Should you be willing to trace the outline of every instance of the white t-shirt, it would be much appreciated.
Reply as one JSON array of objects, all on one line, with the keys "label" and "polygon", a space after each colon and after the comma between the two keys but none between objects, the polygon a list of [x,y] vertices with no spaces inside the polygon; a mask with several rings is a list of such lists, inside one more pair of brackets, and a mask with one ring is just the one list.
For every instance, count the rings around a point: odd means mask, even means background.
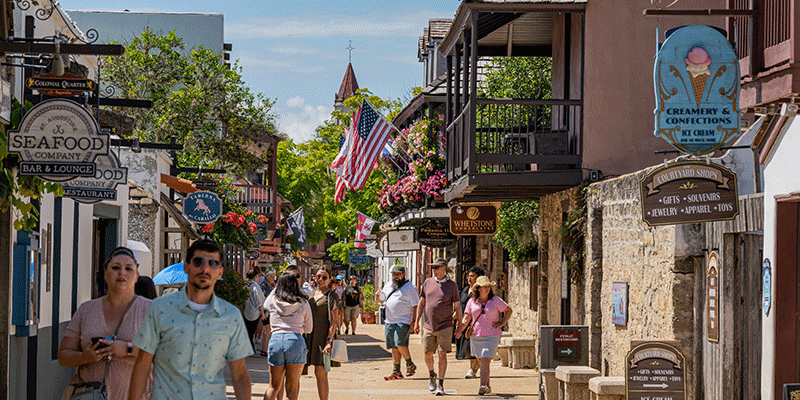
[{"label": "white t-shirt", "polygon": [[416,288],[411,282],[407,282],[403,287],[391,293],[394,289],[394,281],[389,281],[383,287],[380,297],[385,302],[386,317],[385,322],[394,324],[401,323],[410,325],[413,317],[413,307],[417,306],[419,302],[419,296]]}]

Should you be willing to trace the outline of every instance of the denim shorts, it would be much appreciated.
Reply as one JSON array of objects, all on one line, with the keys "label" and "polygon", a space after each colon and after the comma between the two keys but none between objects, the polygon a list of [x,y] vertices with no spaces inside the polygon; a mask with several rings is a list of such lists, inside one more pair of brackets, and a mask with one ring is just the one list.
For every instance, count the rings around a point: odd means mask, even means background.
[{"label": "denim shorts", "polygon": [[283,366],[286,364],[301,365],[306,363],[307,349],[305,341],[301,334],[297,333],[276,333],[271,335],[268,346],[268,362],[270,366]]},{"label": "denim shorts", "polygon": [[401,323],[393,324],[388,323],[385,325],[386,345],[387,349],[392,349],[399,346],[408,347],[409,343],[410,329],[410,325]]}]

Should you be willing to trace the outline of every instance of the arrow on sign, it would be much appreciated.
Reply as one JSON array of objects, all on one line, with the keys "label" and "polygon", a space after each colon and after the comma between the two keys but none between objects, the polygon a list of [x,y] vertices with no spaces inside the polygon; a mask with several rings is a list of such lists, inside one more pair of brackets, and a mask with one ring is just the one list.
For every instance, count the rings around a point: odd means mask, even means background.
[{"label": "arrow on sign", "polygon": [[562,350],[562,352],[568,355],[572,354],[573,351],[569,348],[565,349],[567,350]]},{"label": "arrow on sign", "polygon": [[644,384],[641,386],[646,387],[650,387],[666,389],[669,386],[665,383],[661,383],[663,384]]}]

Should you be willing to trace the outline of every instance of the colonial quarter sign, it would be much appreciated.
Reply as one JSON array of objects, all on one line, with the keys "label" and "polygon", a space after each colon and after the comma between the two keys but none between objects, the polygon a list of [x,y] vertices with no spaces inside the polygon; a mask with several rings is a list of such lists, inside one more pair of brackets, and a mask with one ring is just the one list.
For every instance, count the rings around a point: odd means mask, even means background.
[{"label": "colonial quarter sign", "polygon": [[698,156],[708,154],[716,150],[724,143],[740,135],[739,83],[740,78],[738,57],[724,34],[714,27],[694,25],[677,28],[667,32],[667,37],[656,55],[654,71],[654,81],[656,100],[654,135],[665,139],[677,149],[685,153]]},{"label": "colonial quarter sign", "polygon": [[719,165],[702,161],[684,161],[658,168],[646,176],[640,183],[643,219],[651,226],[712,221],[733,219],[738,213],[738,200],[736,175],[728,169]]},{"label": "colonial quarter sign", "polygon": [[19,174],[37,176],[49,181],[58,182],[68,181],[77,177],[94,177],[96,172],[94,160],[99,155],[107,155],[109,151],[109,135],[101,134],[95,118],[82,106],[74,101],[62,99],[54,99],[41,102],[29,110],[23,117],[18,130],[9,132],[8,146],[9,153],[19,154],[22,160]]}]

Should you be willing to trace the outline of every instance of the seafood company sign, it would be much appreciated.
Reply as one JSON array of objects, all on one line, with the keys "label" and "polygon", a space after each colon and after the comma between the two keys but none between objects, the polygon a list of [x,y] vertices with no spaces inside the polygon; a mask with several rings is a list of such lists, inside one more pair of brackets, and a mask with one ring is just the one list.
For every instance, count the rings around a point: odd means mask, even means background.
[{"label": "seafood company sign", "polygon": [[222,202],[219,196],[213,192],[203,191],[198,191],[188,195],[184,201],[184,208],[183,212],[187,220],[196,223],[202,224],[215,222],[222,214]]},{"label": "seafood company sign", "polygon": [[716,29],[708,26],[692,25],[668,31],[666,40],[660,47],[655,59],[654,78],[656,101],[654,135],[662,137],[683,153],[698,156],[711,153],[731,139],[740,135],[739,83],[740,79],[738,57],[724,35]]},{"label": "seafood company sign", "polygon": [[100,133],[97,122],[87,109],[74,101],[62,99],[42,101],[26,112],[19,125],[19,130],[9,132],[8,145],[8,152],[21,155],[20,175],[38,176],[48,181],[63,182],[79,177],[94,177],[96,173],[95,157],[109,154],[109,135]]}]

